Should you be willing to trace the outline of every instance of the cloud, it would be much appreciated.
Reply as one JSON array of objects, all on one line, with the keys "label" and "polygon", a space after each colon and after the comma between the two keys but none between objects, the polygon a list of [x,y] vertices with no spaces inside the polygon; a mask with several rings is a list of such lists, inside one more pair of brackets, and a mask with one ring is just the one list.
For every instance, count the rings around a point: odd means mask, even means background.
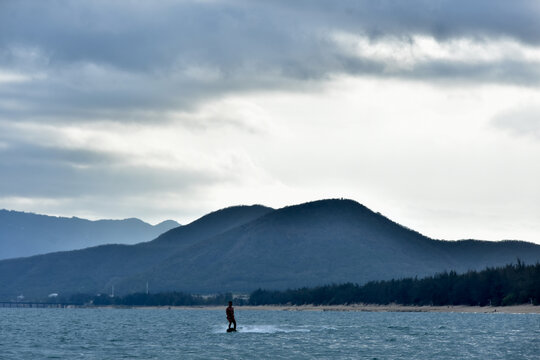
[{"label": "cloud", "polygon": [[94,194],[108,195],[112,197],[119,197],[132,194],[145,195],[154,195],[172,192],[188,192],[194,188],[225,180],[220,178],[219,174],[191,169],[170,169],[141,165],[137,165],[121,162],[112,155],[90,151],[40,147],[27,144],[23,147],[13,147],[1,150],[0,171],[3,175],[0,179],[0,196],[37,197],[82,197]]},{"label": "cloud", "polygon": [[[214,125],[207,129],[192,125],[178,124],[172,123],[160,126],[136,124],[98,123],[84,124],[42,124],[27,122],[18,123],[0,122],[0,203],[3,208],[15,209],[66,216],[74,215],[92,218],[121,218],[134,216],[157,222],[170,217],[184,221],[192,220],[208,211],[233,204],[240,200],[228,198],[232,203],[218,199],[223,188],[235,189],[242,188],[258,174],[248,155],[237,148],[230,134],[252,136],[252,131],[260,131],[258,127],[244,129],[249,123],[236,124],[232,123],[217,124],[213,117],[231,104],[224,103],[201,115]],[[257,115],[256,107],[242,106],[249,116]],[[191,123],[199,119],[187,119]],[[243,114],[237,114],[238,118],[242,119]]]},{"label": "cloud", "polygon": [[[478,214],[499,204],[515,203],[516,217],[537,217],[538,143],[523,141],[522,135],[538,139],[536,98],[540,81],[540,3],[535,0],[439,0],[325,1],[319,0],[129,1],[82,0],[28,1],[0,0],[0,203],[4,207],[68,215],[101,217],[148,216],[156,220],[178,213],[191,217],[238,202],[261,202],[276,206],[344,194],[360,201],[387,202],[380,210],[407,203],[429,208],[443,203],[457,210],[478,203]],[[520,136],[502,137],[484,129],[490,118],[491,125]],[[515,107],[521,101],[533,104],[524,108]],[[477,226],[490,229],[489,220]],[[436,220],[431,229],[442,227]]]},{"label": "cloud", "polygon": [[524,106],[517,108],[513,108],[498,114],[491,121],[491,125],[497,128],[505,130],[515,135],[522,136],[528,136],[540,141],[540,106]]},{"label": "cloud", "polygon": [[21,121],[166,121],[171,111],[191,111],[206,101],[237,93],[262,90],[296,89],[300,91],[316,89],[321,83],[338,74],[398,77],[423,81],[448,81],[462,83],[488,82],[536,86],[540,81],[540,26],[538,20],[540,7],[536,1],[436,1],[416,0],[404,2],[397,1],[277,1],[273,2],[249,1],[167,1],[156,3],[121,1],[36,2],[4,1],[0,5],[0,78],[9,80],[0,83],[0,118]]},{"label": "cloud", "polygon": [[389,35],[406,37],[415,34],[431,35],[439,40],[466,37],[509,37],[525,43],[534,44],[540,44],[540,25],[537,20],[540,9],[538,2],[534,0],[520,0],[509,3],[503,0],[478,0],[473,2],[465,0],[412,0],[408,1],[392,0],[379,1],[361,0],[348,0],[336,2],[321,0],[305,0],[295,1],[279,0],[281,6],[294,9],[300,13],[308,12],[310,17],[317,19],[321,23],[326,23],[333,27],[337,25],[343,29],[357,32],[361,31],[375,38]]},{"label": "cloud", "polygon": [[[165,135],[172,129],[167,128],[158,130],[157,140],[153,140],[151,128],[135,127],[131,129],[115,127],[108,124],[94,125],[86,128],[72,127],[60,127],[28,123],[14,124],[0,121],[0,197],[42,198],[53,197],[82,198],[96,194],[113,198],[130,195],[147,196],[158,196],[170,193],[186,193],[219,182],[234,181],[234,176],[227,176],[226,171],[206,161],[204,167],[196,162],[183,161],[170,153],[175,151],[170,147],[161,149],[158,143],[167,141]],[[179,155],[190,156],[190,151],[181,151]],[[173,133],[172,137],[178,139]]]}]

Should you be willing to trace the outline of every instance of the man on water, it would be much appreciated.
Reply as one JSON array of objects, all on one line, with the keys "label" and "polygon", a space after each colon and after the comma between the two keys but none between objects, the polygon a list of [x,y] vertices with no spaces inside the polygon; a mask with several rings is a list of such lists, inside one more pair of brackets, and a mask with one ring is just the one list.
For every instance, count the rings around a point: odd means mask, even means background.
[{"label": "man on water", "polygon": [[229,322],[228,328],[230,331],[232,323],[234,326],[232,331],[236,331],[236,323],[234,315],[234,309],[232,306],[232,301],[229,301],[229,305],[226,309],[226,313],[227,319]]}]

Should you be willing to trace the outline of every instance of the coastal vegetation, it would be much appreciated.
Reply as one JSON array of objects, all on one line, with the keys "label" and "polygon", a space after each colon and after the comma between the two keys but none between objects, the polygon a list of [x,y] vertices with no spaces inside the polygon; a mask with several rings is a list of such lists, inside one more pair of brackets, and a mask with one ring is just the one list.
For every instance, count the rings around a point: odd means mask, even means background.
[{"label": "coastal vegetation", "polygon": [[518,259],[516,264],[459,274],[454,271],[440,273],[436,275],[423,278],[409,278],[385,281],[374,281],[361,285],[350,283],[292,289],[280,291],[258,289],[250,294],[248,298],[236,298],[230,293],[202,296],[182,292],[136,293],[124,296],[98,295],[94,296],[78,294],[62,300],[70,303],[100,306],[112,305],[119,306],[191,306],[222,305],[234,299],[235,305],[341,305],[362,303],[387,305],[392,303],[404,305],[422,306],[426,305],[439,306],[443,305],[498,306],[529,304],[540,305],[540,262],[533,265],[526,265]]},{"label": "coastal vegetation", "polygon": [[[217,294],[204,296],[191,294],[183,292],[163,292],[159,293],[135,293],[123,296],[112,296],[104,294],[100,294],[94,296],[86,294],[77,294],[65,299],[58,299],[59,302],[64,302],[79,305],[110,306],[108,305],[121,306],[198,306],[222,305],[233,299],[233,295],[230,293]],[[237,299],[235,303],[244,305],[245,301]]]},{"label": "coastal vegetation", "polygon": [[332,305],[357,303],[384,304],[394,303],[404,305],[440,305],[503,306],[530,303],[536,305],[540,305],[540,262],[533,265],[526,265],[518,259],[517,264],[511,264],[504,267],[488,268],[482,271],[472,271],[462,274],[458,274],[454,271],[446,272],[420,279],[416,278],[407,278],[398,280],[380,281],[371,281],[362,286],[350,283],[309,288],[291,289],[283,291],[272,291],[259,289],[250,294],[250,305],[288,304],[295,305],[311,304],[316,305]]}]

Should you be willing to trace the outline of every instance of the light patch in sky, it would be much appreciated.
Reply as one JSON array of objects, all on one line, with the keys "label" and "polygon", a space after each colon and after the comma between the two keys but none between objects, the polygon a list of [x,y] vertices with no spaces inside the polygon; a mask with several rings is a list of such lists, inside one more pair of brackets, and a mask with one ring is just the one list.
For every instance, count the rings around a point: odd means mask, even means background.
[{"label": "light patch in sky", "polygon": [[[216,209],[232,205],[257,203],[277,207],[324,198],[345,197],[354,199],[409,227],[436,238],[522,239],[537,242],[540,195],[540,141],[526,141],[494,125],[493,120],[525,99],[530,103],[540,98],[538,89],[507,86],[446,87],[401,80],[347,77],[336,77],[325,89],[312,92],[261,92],[231,96],[202,105],[193,111],[170,114],[170,120],[157,125],[136,123],[128,124],[101,122],[78,125],[49,126],[30,123],[20,123],[22,140],[49,147],[107,155],[106,165],[98,158],[76,156],[68,159],[98,170],[102,181],[109,183],[112,189],[129,179],[109,169],[115,167],[139,177],[150,172],[157,177],[172,177],[181,181],[161,182],[151,178],[131,179],[130,193],[112,194],[114,205],[104,197],[85,195],[63,200],[63,207],[82,217],[77,207],[94,209],[93,213],[124,217],[137,216],[155,222],[170,217],[185,223]],[[43,208],[53,208],[50,199]],[[69,178],[58,181],[69,183]]]},{"label": "light patch in sky", "polygon": [[[539,98],[538,90],[515,87],[459,87],[447,88],[406,81],[349,78],[337,78],[324,93],[284,94],[262,94],[243,97],[268,113],[266,117],[274,119],[274,132],[267,139],[259,138],[254,142],[247,139],[241,141],[253,164],[264,170],[266,177],[275,180],[275,192],[261,186],[259,200],[269,194],[266,204],[277,207],[324,197],[350,197],[404,224],[434,237],[455,239],[472,237],[486,239],[516,238],[537,241],[540,192],[536,184],[540,179],[540,154],[540,144],[507,136],[492,126],[491,119],[500,112],[525,98]],[[226,191],[224,197],[234,199],[245,197],[246,186],[234,191]],[[508,218],[509,214],[520,212],[521,208],[527,214],[519,219]],[[511,226],[517,219],[521,226]]]},{"label": "light patch in sky", "polygon": [[8,71],[2,71],[0,68],[0,84],[5,83],[25,82],[30,80],[30,77],[27,76],[23,74],[10,72]]},{"label": "light patch in sky", "polygon": [[373,39],[366,35],[359,35],[354,33],[336,32],[330,36],[345,53],[361,58],[376,60],[386,64],[386,71],[411,70],[417,65],[437,61],[473,64],[483,63],[487,64],[506,61],[523,61],[537,63],[540,67],[540,48],[536,46],[525,45],[513,39],[503,38],[489,41],[471,38],[456,38],[443,42],[437,41],[434,37],[423,35],[416,35],[399,37],[395,36],[380,37]]}]

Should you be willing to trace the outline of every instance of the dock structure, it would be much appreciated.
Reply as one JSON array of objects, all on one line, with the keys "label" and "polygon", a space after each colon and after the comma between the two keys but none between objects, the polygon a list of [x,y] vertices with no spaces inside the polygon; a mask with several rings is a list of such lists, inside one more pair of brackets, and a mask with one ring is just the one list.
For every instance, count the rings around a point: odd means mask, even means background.
[{"label": "dock structure", "polygon": [[0,301],[0,307],[5,308],[63,308],[74,307],[78,304],[68,303],[50,303],[30,302]]}]

